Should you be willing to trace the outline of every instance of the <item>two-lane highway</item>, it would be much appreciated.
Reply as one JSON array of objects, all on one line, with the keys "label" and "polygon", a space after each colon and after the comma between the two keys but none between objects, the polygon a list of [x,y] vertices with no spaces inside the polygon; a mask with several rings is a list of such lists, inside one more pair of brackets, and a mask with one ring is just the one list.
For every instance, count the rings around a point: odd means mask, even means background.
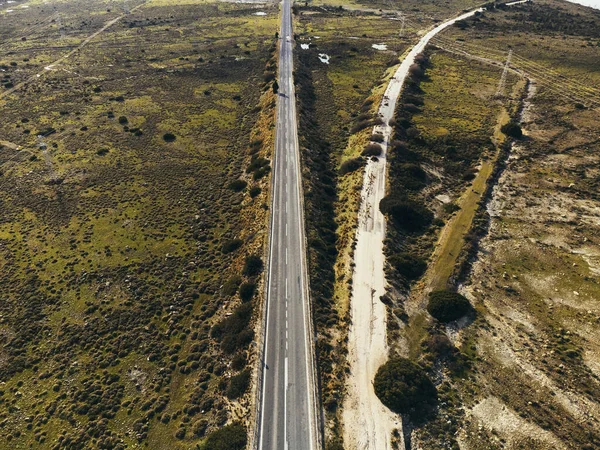
[{"label": "two-lane highway", "polygon": [[258,438],[257,449],[262,450],[317,450],[320,443],[315,391],[314,348],[307,278],[300,158],[298,144],[295,95],[293,81],[293,38],[290,0],[283,0],[281,15],[277,118],[272,190],[269,263],[268,268],[264,346],[262,350],[262,384],[259,393]]}]

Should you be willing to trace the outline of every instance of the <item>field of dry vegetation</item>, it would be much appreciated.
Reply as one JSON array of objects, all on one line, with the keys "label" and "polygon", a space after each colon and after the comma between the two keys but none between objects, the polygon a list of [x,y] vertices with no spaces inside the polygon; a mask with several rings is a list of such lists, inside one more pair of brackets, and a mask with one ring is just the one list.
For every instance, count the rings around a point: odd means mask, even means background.
[{"label": "field of dry vegetation", "polygon": [[[0,71],[0,283],[1,287],[0,318],[0,448],[150,448],[154,449],[213,448],[218,440],[244,446],[250,413],[251,379],[256,362],[252,343],[260,299],[263,245],[265,239],[275,99],[270,86],[276,68],[275,39],[278,23],[277,8],[191,1],[175,2],[158,0],[142,3],[97,2],[83,6],[78,2],[15,2],[2,12]],[[84,40],[118,17],[118,21],[89,41]]]}]

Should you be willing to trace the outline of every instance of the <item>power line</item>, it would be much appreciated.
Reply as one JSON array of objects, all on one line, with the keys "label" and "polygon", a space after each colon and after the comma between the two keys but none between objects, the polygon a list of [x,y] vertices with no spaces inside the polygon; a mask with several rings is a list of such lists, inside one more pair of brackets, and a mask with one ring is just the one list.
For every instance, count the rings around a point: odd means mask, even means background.
[{"label": "power line", "polygon": [[510,62],[512,55],[512,50],[513,49],[509,50],[505,65],[502,73],[501,76],[495,96],[496,98],[500,98],[504,95],[504,91],[506,80],[507,74],[510,66]]}]

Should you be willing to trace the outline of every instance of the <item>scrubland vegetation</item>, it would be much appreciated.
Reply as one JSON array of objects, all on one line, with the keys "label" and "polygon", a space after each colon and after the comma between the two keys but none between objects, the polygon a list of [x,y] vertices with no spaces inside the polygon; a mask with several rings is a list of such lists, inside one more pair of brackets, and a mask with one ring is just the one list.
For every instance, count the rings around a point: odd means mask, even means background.
[{"label": "scrubland vegetation", "polygon": [[[0,63],[3,80],[0,132],[0,264],[2,349],[0,359],[0,448],[154,448],[244,448],[250,412],[250,385],[256,361],[252,343],[260,298],[275,98],[265,74],[276,71],[274,36],[278,25],[277,8],[265,6],[266,17],[254,16],[255,8],[242,5],[195,2],[148,2],[129,13],[67,59],[52,64],[109,21],[125,13],[116,4],[101,2],[84,6],[77,1],[57,3],[66,36],[61,40],[56,20],[37,28],[32,25],[55,13],[51,6],[39,3],[2,18]],[[8,90],[33,76],[33,80],[12,93]]]}]

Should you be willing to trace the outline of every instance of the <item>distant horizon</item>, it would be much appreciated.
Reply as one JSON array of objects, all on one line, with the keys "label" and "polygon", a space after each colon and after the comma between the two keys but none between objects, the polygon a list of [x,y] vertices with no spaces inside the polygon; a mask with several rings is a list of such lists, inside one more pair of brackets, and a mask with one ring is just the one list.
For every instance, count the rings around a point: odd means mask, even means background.
[{"label": "distant horizon", "polygon": [[600,0],[566,0],[568,1],[586,6],[588,6],[596,9],[600,9]]}]

